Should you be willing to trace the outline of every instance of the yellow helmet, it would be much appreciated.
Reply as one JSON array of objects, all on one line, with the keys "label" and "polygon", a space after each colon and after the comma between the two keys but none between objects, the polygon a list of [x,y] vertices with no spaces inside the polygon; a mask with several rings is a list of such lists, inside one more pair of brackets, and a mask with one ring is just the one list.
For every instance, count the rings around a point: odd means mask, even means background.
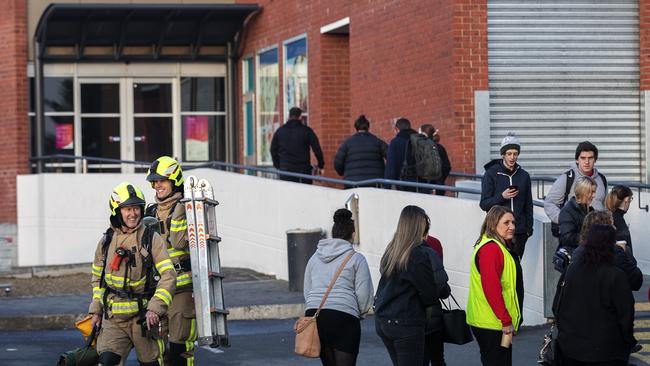
[{"label": "yellow helmet", "polygon": [[143,212],[144,211],[145,199],[141,190],[137,187],[128,182],[122,182],[113,189],[109,199],[109,207],[111,211],[111,218],[118,216],[118,209],[123,207],[136,205],[141,206]]},{"label": "yellow helmet", "polygon": [[174,159],[168,156],[162,156],[154,161],[148,171],[147,174],[146,180],[152,183],[155,181],[168,179],[173,182],[173,187],[182,187],[184,180],[180,164]]}]

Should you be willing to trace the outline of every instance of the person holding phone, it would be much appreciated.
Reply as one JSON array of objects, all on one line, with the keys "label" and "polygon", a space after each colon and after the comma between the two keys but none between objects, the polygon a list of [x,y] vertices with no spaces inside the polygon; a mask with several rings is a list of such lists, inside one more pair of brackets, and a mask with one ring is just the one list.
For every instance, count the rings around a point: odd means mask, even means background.
[{"label": "person holding phone", "polygon": [[513,239],[513,252],[521,259],[523,255],[526,242],[533,232],[533,209],[530,176],[517,162],[520,151],[520,144],[518,139],[510,132],[502,141],[500,149],[501,159],[495,159],[485,165],[485,172],[482,180],[480,206],[487,213],[492,207],[497,205],[507,207],[513,212],[515,220],[515,233]]}]

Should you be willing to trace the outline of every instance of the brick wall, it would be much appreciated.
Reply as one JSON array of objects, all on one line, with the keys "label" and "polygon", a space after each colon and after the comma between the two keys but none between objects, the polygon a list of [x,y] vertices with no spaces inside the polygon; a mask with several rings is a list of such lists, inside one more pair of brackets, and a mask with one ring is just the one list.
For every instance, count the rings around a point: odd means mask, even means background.
[{"label": "brick wall", "polygon": [[[328,175],[332,175],[334,154],[341,141],[354,132],[353,121],[359,114],[365,114],[371,122],[371,131],[388,142],[394,135],[393,123],[396,118],[408,117],[416,128],[425,123],[431,123],[440,129],[443,144],[447,147],[455,171],[474,171],[474,117],[473,94],[475,90],[487,90],[487,36],[486,5],[484,1],[466,0],[354,1],[333,0],[326,2],[257,1],[263,9],[249,25],[242,55],[249,55],[264,47],[277,44],[281,50],[283,40],[307,33],[309,65],[309,106],[310,124],[319,136],[324,149]],[[351,17],[349,38],[320,34],[320,27],[347,16]],[[349,63],[349,92],[345,84],[345,67],[331,62],[345,62],[346,43]],[[240,138],[243,130],[240,117]]]},{"label": "brick wall", "polygon": [[25,0],[6,0],[0,2],[0,52],[3,56],[3,61],[0,65],[0,78],[4,86],[0,89],[0,113],[3,117],[0,121],[0,154],[3,160],[2,169],[0,173],[0,200],[2,207],[0,211],[0,223],[16,223],[16,175],[28,173],[29,139],[29,131],[27,113],[28,98],[27,93],[28,88],[26,71],[27,67],[27,33],[26,4]]},{"label": "brick wall", "polygon": [[475,170],[474,91],[479,90],[488,90],[487,19],[487,6],[485,1],[475,0],[456,0],[453,9],[453,57],[454,61],[453,68],[454,81],[453,108],[454,141],[449,146],[449,150],[453,151],[455,170],[469,172]]},{"label": "brick wall", "polygon": [[640,90],[650,90],[650,0],[639,0],[639,44],[640,48],[639,52],[640,60]]}]

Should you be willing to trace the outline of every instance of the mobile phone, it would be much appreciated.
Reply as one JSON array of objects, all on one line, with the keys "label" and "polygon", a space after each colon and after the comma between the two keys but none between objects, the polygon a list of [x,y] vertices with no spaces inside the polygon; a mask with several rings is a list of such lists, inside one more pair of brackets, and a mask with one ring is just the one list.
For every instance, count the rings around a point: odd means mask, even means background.
[{"label": "mobile phone", "polygon": [[518,191],[518,186],[516,185],[511,185],[507,188],[513,190]]}]

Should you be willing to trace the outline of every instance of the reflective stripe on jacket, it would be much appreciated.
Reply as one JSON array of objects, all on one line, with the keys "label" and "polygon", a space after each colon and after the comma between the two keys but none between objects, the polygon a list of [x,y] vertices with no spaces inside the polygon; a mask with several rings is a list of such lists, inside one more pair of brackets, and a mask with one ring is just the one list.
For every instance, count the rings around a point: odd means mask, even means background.
[{"label": "reflective stripe on jacket", "polygon": [[[157,205],[156,214],[157,219],[165,226],[162,237],[166,244],[169,257],[175,266],[179,265],[183,261],[189,260],[190,256],[187,234],[187,225],[185,208],[183,204],[177,201],[183,198],[180,192],[177,192],[166,199],[161,201],[156,198]],[[176,293],[188,291],[192,291],[192,277],[190,271],[177,272]],[[171,218],[169,217],[172,207]]]},{"label": "reflective stripe on jacket", "polygon": [[[150,253],[146,253],[142,244],[144,225],[140,224],[133,232],[125,233],[115,228],[110,245],[108,245],[103,287],[100,287],[100,280],[104,261],[102,248],[103,239],[98,243],[92,266],[92,280],[93,294],[89,312],[95,314],[102,314],[104,309],[104,294],[107,288],[111,290],[106,299],[109,314],[126,320],[138,313],[136,295],[145,295],[146,275],[142,261],[144,256],[151,256],[152,264],[151,270],[157,269],[160,275],[154,294],[149,299],[143,299],[143,306],[161,316],[165,314],[173,296],[176,286],[176,272],[167,252],[166,246],[159,234],[153,234]],[[114,271],[111,267],[118,247],[121,247],[132,252],[131,258],[135,261],[135,265],[122,259],[118,269]],[[136,296],[131,297],[122,297],[117,293],[130,292]]]}]

